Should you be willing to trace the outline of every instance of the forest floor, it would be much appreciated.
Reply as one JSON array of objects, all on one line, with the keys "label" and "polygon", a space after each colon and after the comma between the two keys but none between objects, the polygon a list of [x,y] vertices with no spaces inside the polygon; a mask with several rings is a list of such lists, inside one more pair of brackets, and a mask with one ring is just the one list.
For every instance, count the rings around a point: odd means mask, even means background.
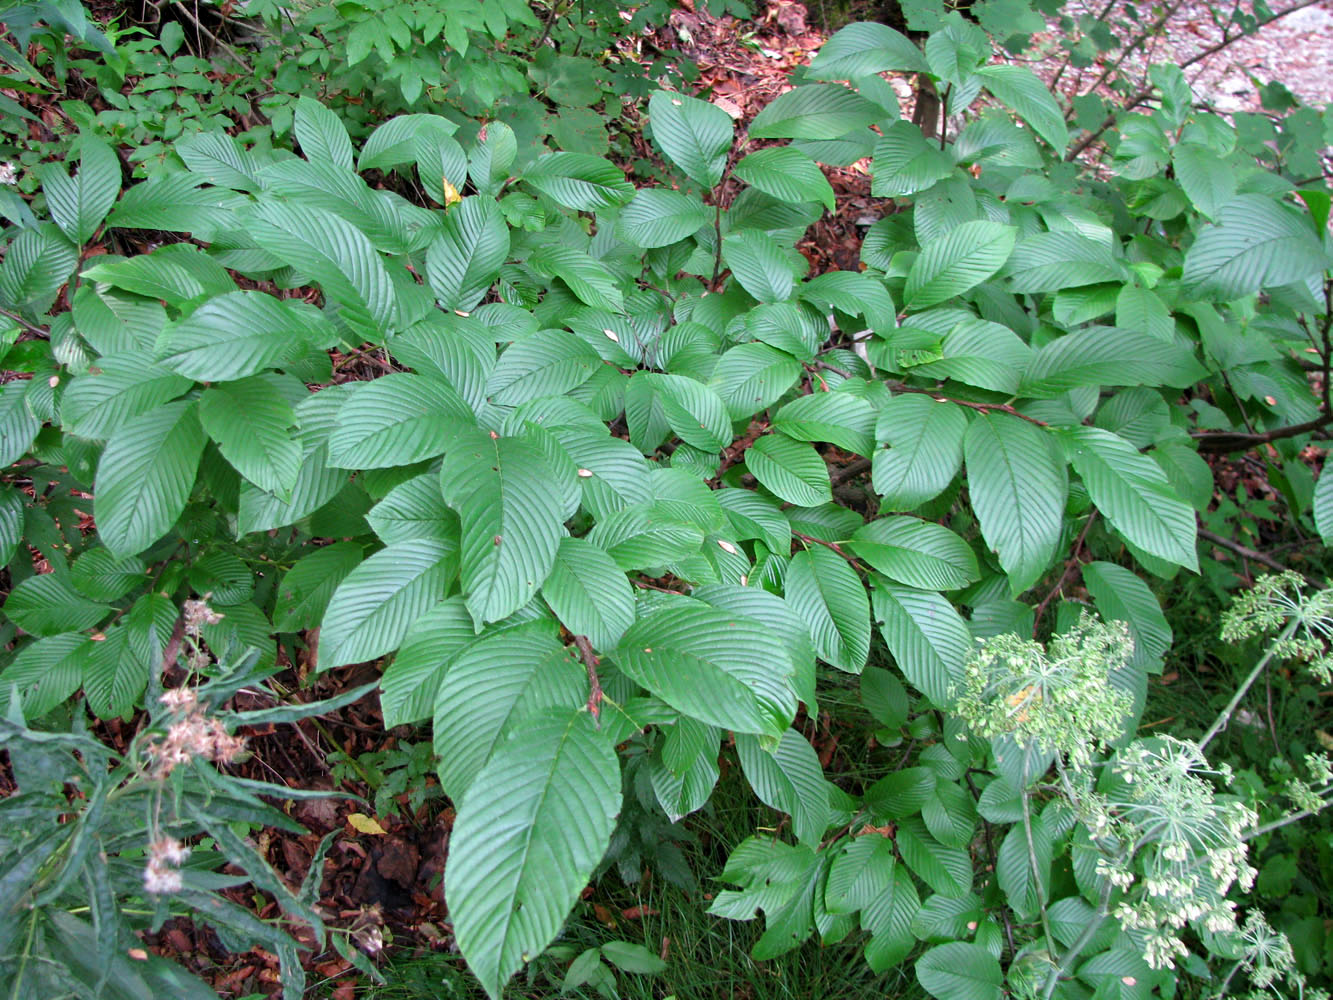
[{"label": "forest floor", "polygon": [[[394,794],[395,782],[411,776],[417,788],[438,790],[430,765],[429,734],[403,727],[385,733],[374,696],[319,719],[249,734],[250,759],[235,769],[246,776],[359,796],[284,803],[309,832],[299,836],[271,829],[256,835],[257,846],[294,885],[304,878],[321,837],[332,831],[342,832],[328,856],[321,905],[331,924],[354,930],[354,939],[370,952],[378,939],[390,942],[378,956],[435,955],[458,966],[440,884],[454,812],[438,796],[413,804],[409,790]],[[1165,33],[1126,63],[1169,61],[1185,66],[1199,100],[1221,112],[1262,111],[1257,84],[1279,79],[1304,102],[1333,102],[1333,0],[1316,0],[1259,32],[1191,63],[1193,58],[1224,39],[1205,2],[1174,3]],[[625,42],[647,59],[658,50],[679,49],[699,66],[699,89],[742,124],[787,88],[789,71],[809,61],[827,36],[823,17],[790,0],[773,0],[750,21],[713,17],[685,0],[656,34]],[[225,1000],[279,992],[278,958],[259,949],[238,955],[227,953],[210,929],[174,920],[149,942],[155,951],[179,961],[207,979]],[[816,274],[835,269],[857,270],[863,229],[884,212],[883,201],[870,196],[869,177],[861,166],[829,170],[838,197],[838,212],[817,222],[801,245]],[[575,918],[629,934],[656,911],[603,889],[589,889]],[[331,950],[309,960],[313,995],[345,1000],[364,995],[365,978]],[[312,701],[375,679],[377,667],[368,665],[323,676],[304,693]],[[832,755],[840,740],[839,728],[810,724],[812,741]],[[1067,74],[1062,90],[1079,92],[1100,70],[1096,67]],[[108,742],[125,743],[133,734],[133,723],[112,722],[103,729]],[[1061,60],[1058,51],[1033,66],[1049,80]],[[297,663],[279,680],[296,688],[305,680]],[[909,80],[893,83],[907,109],[913,96]],[[270,903],[258,915],[277,919],[277,904]],[[1072,14],[1087,0],[1070,0]],[[673,946],[664,936],[661,951]],[[1086,7],[1095,16],[1101,4]]]}]

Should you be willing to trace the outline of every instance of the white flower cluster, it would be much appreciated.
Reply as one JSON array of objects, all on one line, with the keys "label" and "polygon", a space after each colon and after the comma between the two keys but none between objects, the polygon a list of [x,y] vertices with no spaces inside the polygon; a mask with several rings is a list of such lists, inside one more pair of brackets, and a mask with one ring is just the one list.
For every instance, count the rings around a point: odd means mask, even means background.
[{"label": "white flower cluster", "polygon": [[1103,623],[1085,612],[1071,631],[1053,638],[1048,648],[1010,633],[982,640],[968,660],[955,709],[974,731],[987,738],[1010,733],[1022,747],[1032,742],[1045,750],[1058,752],[1076,766],[1087,765],[1093,752],[1121,736],[1131,705],[1129,696],[1109,682],[1111,674],[1125,665],[1135,649],[1127,625],[1122,622]]},{"label": "white flower cluster", "polygon": [[149,844],[148,859],[143,878],[145,890],[153,894],[168,894],[180,891],[183,885],[179,869],[188,857],[189,851],[178,841],[169,837],[160,837]]},{"label": "white flower cluster", "polygon": [[1249,864],[1244,834],[1255,825],[1257,815],[1240,801],[1217,797],[1213,778],[1230,779],[1229,769],[1212,769],[1195,743],[1168,737],[1136,741],[1117,755],[1111,768],[1123,781],[1123,792],[1113,792],[1104,805],[1103,832],[1128,848],[1121,863],[1102,861],[1098,870],[1120,889],[1141,889],[1120,903],[1113,912],[1124,928],[1142,939],[1145,959],[1152,968],[1169,968],[1188,951],[1178,932],[1191,924],[1217,934],[1235,930],[1235,903],[1225,898],[1233,883],[1248,892],[1257,873]]},{"label": "white flower cluster", "polygon": [[1286,624],[1296,623],[1291,635],[1279,638],[1274,644],[1274,654],[1281,658],[1302,662],[1323,684],[1333,683],[1333,654],[1329,651],[1333,638],[1333,590],[1325,589],[1307,595],[1303,589],[1305,581],[1298,573],[1288,571],[1259,578],[1251,589],[1238,595],[1223,617],[1221,636],[1224,642],[1236,642],[1261,634],[1274,634]]}]

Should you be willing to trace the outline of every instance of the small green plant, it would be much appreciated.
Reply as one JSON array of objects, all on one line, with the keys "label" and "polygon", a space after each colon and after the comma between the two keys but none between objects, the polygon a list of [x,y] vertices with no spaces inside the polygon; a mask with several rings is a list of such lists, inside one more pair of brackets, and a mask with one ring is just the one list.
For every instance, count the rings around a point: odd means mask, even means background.
[{"label": "small green plant", "polygon": [[436,766],[433,745],[429,742],[399,741],[394,747],[362,753],[354,757],[340,751],[331,752],[327,757],[335,782],[345,784],[352,781],[363,781],[372,789],[375,814],[383,816],[395,816],[405,809],[409,816],[416,815],[425,803],[444,798],[435,775]]}]

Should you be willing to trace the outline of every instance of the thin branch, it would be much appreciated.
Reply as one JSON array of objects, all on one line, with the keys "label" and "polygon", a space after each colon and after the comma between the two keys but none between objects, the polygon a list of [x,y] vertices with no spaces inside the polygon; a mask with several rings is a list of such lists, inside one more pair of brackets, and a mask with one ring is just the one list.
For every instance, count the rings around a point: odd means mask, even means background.
[{"label": "thin branch", "polygon": [[939,402],[947,402],[976,410],[984,414],[994,411],[1003,412],[1041,427],[1049,427],[1048,423],[1022,413],[1009,404],[1005,403],[981,403],[945,396],[937,390],[895,384],[891,386],[891,391],[921,394],[929,396]]},{"label": "thin branch", "polygon": [[45,339],[49,339],[49,331],[39,326],[33,324],[29,322],[20,315],[6,309],[0,308],[0,315],[6,317],[19,325],[32,335]]},{"label": "thin branch", "polygon": [[600,705],[603,698],[603,693],[597,673],[598,659],[587,636],[583,635],[574,635],[573,641],[587,670],[590,686],[590,692],[587,705],[590,714],[600,729]]},{"label": "thin branch", "polygon": [[1225,728],[1241,701],[1274,656],[1279,646],[1295,632],[1300,623],[1299,618],[1293,618],[1279,635],[1268,647],[1263,656],[1198,743],[1200,754],[1217,734]]},{"label": "thin branch", "polygon": [[1259,433],[1252,433],[1225,431],[1217,432],[1199,431],[1191,432],[1191,437],[1199,442],[1198,449],[1201,453],[1219,454],[1252,449],[1273,441],[1294,437],[1324,428],[1333,423],[1333,414],[1325,413],[1310,421]]},{"label": "thin branch", "polygon": [[793,530],[792,535],[807,543],[817,544],[826,547],[845,560],[855,569],[863,573],[868,573],[867,568],[852,555],[844,550],[838,543],[826,541],[816,537]]},{"label": "thin branch", "polygon": [[1059,578],[1037,607],[1034,614],[1033,637],[1036,638],[1044,612],[1050,603],[1061,590],[1076,566],[1080,565],[1079,555],[1091,527],[1097,517],[1097,509],[1093,508],[1089,516],[1075,542],[1070,556],[1067,560]]},{"label": "thin branch", "polygon": [[251,66],[237,51],[201,22],[199,18],[183,3],[178,0],[172,0],[172,6],[193,24],[197,33],[201,33],[211,39],[214,44],[226,52],[248,75],[254,75],[254,70]]},{"label": "thin branch", "polygon": [[830,474],[830,481],[832,486],[837,486],[871,469],[872,463],[871,458],[860,457]]},{"label": "thin branch", "polygon": [[[1226,537],[1201,527],[1198,530],[1198,537],[1203,540],[1229,550],[1245,559],[1259,563],[1278,572],[1286,572],[1292,569],[1262,552],[1253,549]],[[1319,580],[1306,574],[1301,573],[1312,586],[1324,586]]]}]

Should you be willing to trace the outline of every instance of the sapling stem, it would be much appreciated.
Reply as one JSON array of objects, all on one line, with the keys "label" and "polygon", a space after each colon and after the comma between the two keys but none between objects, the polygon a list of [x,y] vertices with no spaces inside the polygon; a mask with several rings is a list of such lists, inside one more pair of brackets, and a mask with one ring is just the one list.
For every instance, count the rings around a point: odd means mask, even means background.
[{"label": "sapling stem", "polygon": [[1275,640],[1270,643],[1263,656],[1201,739],[1198,746],[1201,753],[1211,741],[1228,723],[1240,702],[1273,658],[1278,647],[1281,643],[1292,636],[1300,623],[1299,618],[1293,618]]}]

